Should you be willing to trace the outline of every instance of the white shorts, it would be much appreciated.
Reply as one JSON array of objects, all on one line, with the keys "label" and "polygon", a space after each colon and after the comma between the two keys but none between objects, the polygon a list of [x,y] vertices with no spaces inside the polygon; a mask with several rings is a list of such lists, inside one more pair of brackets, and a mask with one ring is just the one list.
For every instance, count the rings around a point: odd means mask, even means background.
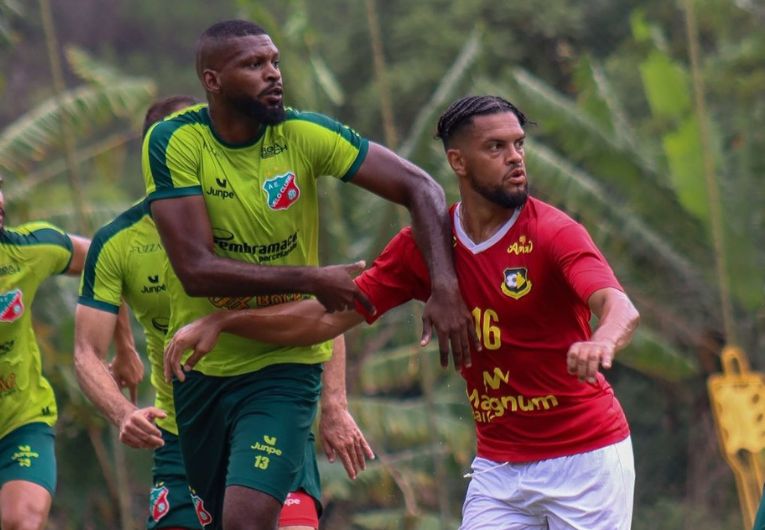
[{"label": "white shorts", "polygon": [[460,530],[629,530],[631,526],[635,475],[631,438],[591,452],[521,464],[500,463],[478,457],[473,462],[471,479],[463,508],[463,520]]}]

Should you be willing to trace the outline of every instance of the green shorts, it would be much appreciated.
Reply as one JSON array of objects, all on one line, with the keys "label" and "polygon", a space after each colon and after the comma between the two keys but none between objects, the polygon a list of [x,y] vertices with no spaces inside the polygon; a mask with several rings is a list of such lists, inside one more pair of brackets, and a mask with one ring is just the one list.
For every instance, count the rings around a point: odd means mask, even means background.
[{"label": "green shorts", "polygon": [[186,478],[178,437],[167,431],[160,429],[165,445],[154,451],[153,480],[153,487],[150,493],[149,502],[149,513],[147,525],[148,530],[169,528],[202,529],[197,517]]},{"label": "green shorts", "polygon": [[0,488],[6,482],[14,480],[21,480],[31,482],[43,486],[53,497],[56,487],[56,478],[55,434],[53,428],[43,423],[36,422],[22,426],[11,432],[0,440]]},{"label": "green shorts", "polygon": [[[203,524],[218,528],[222,520],[223,499],[226,486],[239,485],[263,492],[283,503],[291,490],[302,489],[315,499],[320,499],[320,484],[315,459],[313,440],[310,432],[320,394],[322,365],[278,364],[252,373],[229,377],[208,376],[194,371],[188,373],[185,382],[173,381],[174,395],[182,455],[197,514]],[[310,449],[312,462],[306,462],[306,454]]]}]

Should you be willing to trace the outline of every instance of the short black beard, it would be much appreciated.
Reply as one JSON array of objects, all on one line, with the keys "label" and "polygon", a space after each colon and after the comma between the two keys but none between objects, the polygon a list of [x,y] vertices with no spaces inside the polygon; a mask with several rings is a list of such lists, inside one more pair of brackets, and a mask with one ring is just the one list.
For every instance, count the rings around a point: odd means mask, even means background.
[{"label": "short black beard", "polygon": [[233,101],[234,107],[242,113],[260,123],[267,125],[275,125],[284,121],[286,114],[283,105],[273,106],[266,106],[254,98],[246,97],[242,97]]},{"label": "short black beard", "polygon": [[514,209],[522,207],[526,202],[528,198],[528,185],[524,183],[523,190],[516,192],[508,192],[499,186],[493,187],[485,187],[478,184],[472,177],[470,181],[472,188],[483,197],[489,201],[502,207],[509,209]]}]

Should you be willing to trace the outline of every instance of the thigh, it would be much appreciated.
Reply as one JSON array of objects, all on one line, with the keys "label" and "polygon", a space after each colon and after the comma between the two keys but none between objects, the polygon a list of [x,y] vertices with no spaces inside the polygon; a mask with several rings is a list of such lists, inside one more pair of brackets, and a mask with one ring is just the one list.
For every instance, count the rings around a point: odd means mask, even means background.
[{"label": "thigh", "polygon": [[11,432],[0,440],[0,487],[10,481],[22,481],[35,484],[47,490],[51,497],[55,493],[56,482],[55,434],[52,428],[46,424],[40,423],[32,423],[21,427]]},{"label": "thigh", "polygon": [[202,527],[197,516],[186,478],[178,437],[162,429],[162,437],[166,444],[154,451],[153,484],[149,498],[149,512],[147,526],[148,530],[167,528],[202,529]]},{"label": "thigh", "polygon": [[313,365],[274,365],[262,370],[259,395],[260,399],[241,400],[236,407],[237,415],[231,427],[231,447],[226,486],[238,485],[257,490],[272,495],[281,505],[289,492],[302,487],[316,497],[320,496],[317,473],[313,456],[306,468],[306,451],[314,451],[310,430],[315,416],[320,388],[321,367]]},{"label": "thigh", "polygon": [[22,480],[11,480],[3,484],[0,488],[0,526],[12,528],[44,528],[46,523],[52,502],[52,495],[47,489],[38,484]]},{"label": "thigh", "polygon": [[529,509],[520,489],[523,472],[523,466],[499,463],[478,457],[473,462],[471,477],[463,507],[461,530],[546,530],[547,526],[543,518]]},{"label": "thigh", "polygon": [[[549,481],[550,487],[546,492],[544,504],[551,530],[627,530],[631,529],[635,475],[631,441],[628,437],[621,442],[590,452],[549,461],[553,465],[549,468],[558,470],[557,476],[564,479]],[[566,462],[554,462],[558,460],[566,460]]]},{"label": "thigh", "polygon": [[225,479],[229,450],[226,418],[224,402],[229,378],[208,377],[198,372],[193,371],[188,373],[184,382],[174,381],[173,385],[176,410],[176,420],[179,432],[179,445],[192,503],[199,522],[217,529],[222,518],[225,490]]}]

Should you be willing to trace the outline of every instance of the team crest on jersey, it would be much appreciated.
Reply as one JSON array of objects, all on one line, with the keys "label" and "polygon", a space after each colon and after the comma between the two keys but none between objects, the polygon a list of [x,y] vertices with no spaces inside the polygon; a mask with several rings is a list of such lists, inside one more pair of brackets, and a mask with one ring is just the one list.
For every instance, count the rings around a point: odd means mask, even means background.
[{"label": "team crest on jersey", "polygon": [[516,300],[517,300],[529,293],[532,287],[532,283],[528,278],[528,272],[526,268],[508,268],[504,270],[504,277],[501,285],[501,289],[504,294]]},{"label": "team crest on jersey", "polygon": [[19,289],[14,289],[14,290],[6,293],[0,294],[0,322],[12,322],[21,317],[24,311],[23,298],[23,292]]},{"label": "team crest on jersey", "polygon": [[195,510],[196,514],[201,525],[204,527],[212,524],[213,519],[210,513],[205,509],[204,504],[202,499],[191,490],[190,494]]},{"label": "team crest on jersey", "polygon": [[276,176],[264,182],[263,188],[267,195],[266,199],[269,207],[274,210],[286,210],[300,198],[300,190],[297,184],[297,177],[292,171],[281,175]]},{"label": "team crest on jersey", "polygon": [[160,482],[150,491],[150,508],[151,516],[155,522],[158,522],[170,512],[170,504],[168,499],[169,489]]}]

